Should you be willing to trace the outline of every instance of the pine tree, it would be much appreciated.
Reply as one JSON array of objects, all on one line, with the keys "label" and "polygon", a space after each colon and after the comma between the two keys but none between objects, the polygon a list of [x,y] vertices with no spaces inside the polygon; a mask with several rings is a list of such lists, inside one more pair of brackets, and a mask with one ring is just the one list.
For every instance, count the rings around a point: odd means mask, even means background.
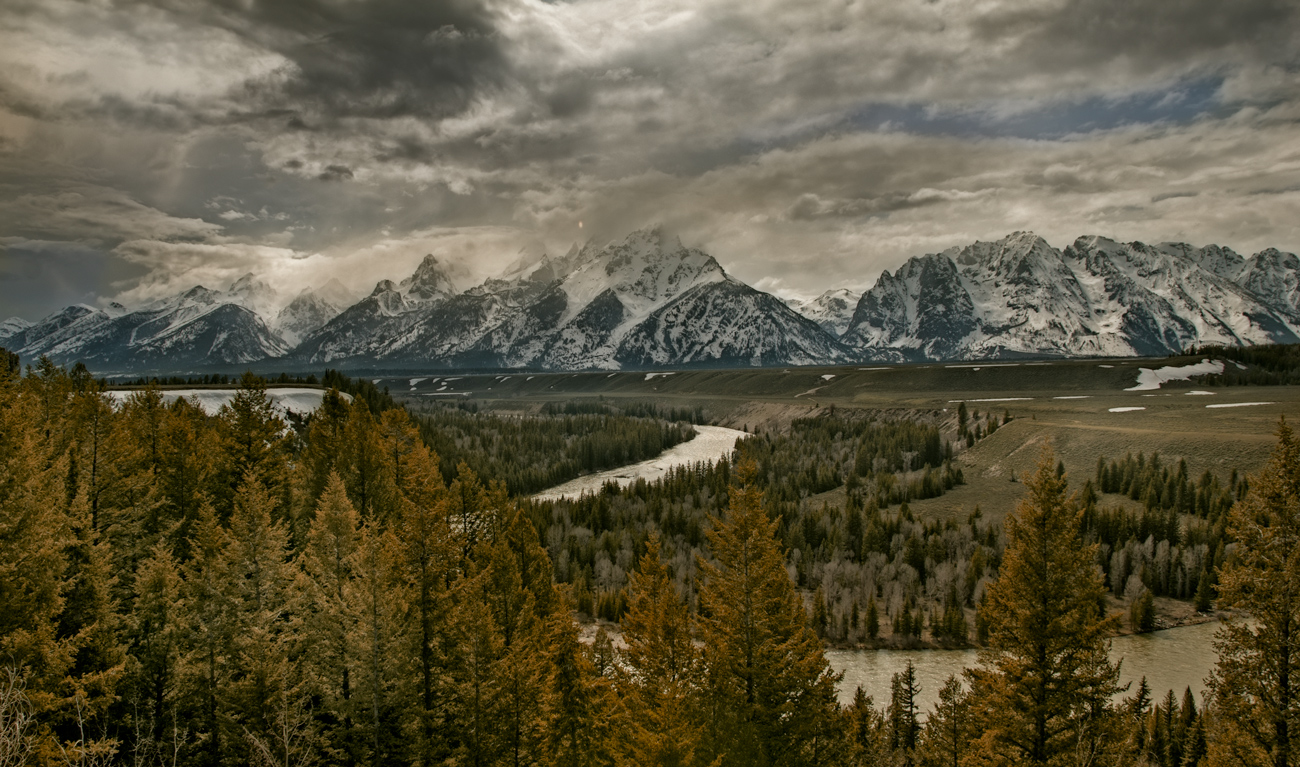
[{"label": "pine tree", "polygon": [[449,505],[435,455],[419,442],[410,442],[406,432],[392,429],[392,423],[385,413],[384,423],[390,434],[386,440],[394,474],[392,482],[399,492],[396,511],[390,528],[396,532],[398,564],[402,581],[409,592],[407,599],[411,612],[411,657],[415,659],[419,677],[421,761],[428,763],[438,754],[455,746],[439,736],[449,718],[454,692],[447,679],[457,645],[451,624],[453,605],[451,590],[461,565],[448,523]]},{"label": "pine tree", "polygon": [[[65,739],[72,740],[71,728],[74,720],[79,730],[87,726],[99,732],[111,717],[110,707],[117,699],[117,688],[126,667],[126,648],[122,640],[122,620],[112,593],[111,552],[93,527],[93,518],[87,493],[78,494],[71,507],[70,516],[73,538],[69,543],[63,591],[64,601],[58,624],[59,633],[69,638],[74,653],[63,684],[70,698],[65,707]],[[83,477],[83,491],[89,482]]]},{"label": "pine tree", "polygon": [[923,733],[920,749],[920,763],[929,767],[958,767],[969,750],[969,744],[975,734],[972,727],[973,713],[968,699],[960,681],[954,676],[950,676],[941,689],[934,711],[927,719]]},{"label": "pine tree", "polygon": [[[491,708],[497,716],[495,752],[510,765],[523,765],[541,759],[544,749],[547,696],[546,681],[551,677],[551,659],[546,650],[546,622],[557,601],[549,558],[538,541],[536,529],[519,508],[510,505],[491,515],[499,520],[493,540],[482,542],[475,554],[475,567],[482,571],[466,584],[465,598],[482,599],[500,640],[501,654],[491,665],[492,687],[498,696]],[[461,718],[480,718],[481,712],[465,712]],[[483,507],[478,514],[483,520],[491,509]]]},{"label": "pine tree", "polygon": [[240,377],[240,384],[229,403],[222,405],[217,417],[217,425],[222,447],[221,481],[214,485],[218,509],[229,508],[233,500],[232,491],[247,481],[250,475],[266,488],[268,498],[273,502],[273,517],[282,517],[288,492],[287,455],[289,444],[286,425],[266,391],[266,382],[249,371]]},{"label": "pine tree", "polygon": [[1218,603],[1221,608],[1242,610],[1251,616],[1250,622],[1229,619],[1219,631],[1216,642],[1219,658],[1209,683],[1216,712],[1209,750],[1211,762],[1230,757],[1246,764],[1270,764],[1280,767],[1300,763],[1300,750],[1294,742],[1292,725],[1300,719],[1300,694],[1295,680],[1300,677],[1300,448],[1284,419],[1278,425],[1278,444],[1265,468],[1249,478],[1249,492],[1231,509],[1227,534],[1238,543],[1234,553],[1220,569]]},{"label": "pine tree", "polygon": [[724,764],[822,764],[835,756],[836,675],[828,667],[820,641],[809,624],[807,613],[784,565],[784,554],[776,536],[777,522],[769,520],[762,506],[762,495],[752,484],[757,468],[752,464],[742,464],[735,472],[743,485],[729,489],[730,505],[724,518],[714,518],[708,536],[715,563],[700,559],[699,565],[704,581],[699,591],[702,617],[700,621],[710,693],[720,714],[713,725],[714,753],[724,756]]},{"label": "pine tree", "polygon": [[886,723],[874,706],[872,698],[866,695],[861,686],[857,686],[852,703],[843,709],[840,719],[840,728],[845,739],[845,762],[856,767],[874,767],[888,763],[892,756],[887,742]]},{"label": "pine tree", "polygon": [[354,556],[359,544],[360,520],[347,496],[346,489],[336,472],[330,471],[307,536],[307,543],[299,561],[306,578],[307,609],[304,627],[306,658],[313,689],[327,710],[339,712],[341,716],[325,734],[331,742],[331,758],[345,762],[355,758],[357,746],[353,741],[353,723],[350,715],[353,695],[353,671],[357,661],[357,651],[350,646],[349,624],[349,589],[354,576]]},{"label": "pine tree", "polygon": [[[504,750],[506,734],[502,726],[505,716],[503,710],[505,681],[498,664],[504,653],[504,641],[486,604],[474,595],[459,603],[450,624],[454,633],[451,638],[457,648],[457,662],[453,669],[456,681],[455,694],[449,704],[458,734],[451,742],[455,763],[469,767],[485,767],[496,763]],[[476,592],[477,578],[460,584],[469,592]]]},{"label": "pine tree", "polygon": [[999,763],[1046,765],[1096,751],[1104,743],[1102,734],[1109,717],[1107,702],[1116,691],[1117,669],[1109,662],[1107,636],[1115,623],[1099,615],[1097,605],[1104,592],[1101,575],[1094,562],[1096,545],[1084,545],[1080,535],[1081,516],[1073,498],[1066,498],[1066,479],[1055,472],[1056,457],[1045,447],[1035,472],[1023,478],[1027,495],[1006,522],[1007,545],[998,578],[989,585],[981,611],[988,622],[988,646],[981,654],[981,668],[969,672],[983,735],[978,744],[985,757]]},{"label": "pine tree", "polygon": [[916,699],[920,692],[913,663],[909,660],[904,670],[893,674],[891,680],[891,696],[887,716],[889,735],[889,743],[895,763],[909,767],[915,763],[915,753],[918,743],[920,731]]},{"label": "pine tree", "polygon": [[134,661],[126,686],[135,739],[133,754],[144,762],[160,761],[168,724],[175,722],[175,689],[181,634],[179,606],[182,584],[179,568],[167,545],[160,541],[151,550],[150,556],[141,562],[135,580],[134,608],[129,619],[130,653]]},{"label": "pine tree", "polygon": [[228,544],[228,536],[210,503],[204,503],[199,509],[186,547],[192,556],[181,569],[184,575],[180,611],[182,651],[178,672],[181,700],[185,710],[183,719],[194,726],[196,745],[202,756],[200,763],[209,767],[220,765],[226,757],[230,727],[223,710],[230,673],[229,664],[235,630],[229,590],[230,570],[225,555]]},{"label": "pine tree", "polygon": [[625,723],[621,729],[620,746],[621,763],[632,765],[656,765],[662,767],[685,767],[701,763],[702,724],[695,715],[700,706],[700,654],[692,640],[689,610],[660,554],[661,543],[657,532],[651,534],[638,571],[629,576],[628,609],[621,622],[626,649],[623,656],[629,673],[620,677],[618,687],[625,706]]},{"label": "pine tree", "polygon": [[368,407],[364,401],[357,399],[352,403],[343,436],[347,454],[347,465],[343,476],[354,504],[364,518],[374,517],[385,521],[394,508],[396,501],[396,489],[393,484],[394,470],[386,466],[388,455],[384,448],[378,428]]},{"label": "pine tree", "polygon": [[1144,589],[1134,600],[1130,610],[1130,627],[1134,633],[1146,633],[1155,629],[1154,597],[1150,589]]},{"label": "pine tree", "polygon": [[356,648],[358,676],[353,711],[365,753],[364,761],[372,766],[405,761],[408,746],[401,735],[408,723],[416,720],[408,703],[410,690],[406,687],[412,677],[409,654],[403,651],[410,647],[407,596],[398,565],[397,542],[393,532],[382,530],[372,521],[363,527],[349,565],[356,576],[349,583],[344,595],[349,609],[350,645]]},{"label": "pine tree", "polygon": [[616,704],[609,681],[598,673],[587,648],[578,641],[577,625],[568,610],[551,615],[546,631],[551,670],[545,715],[547,731],[543,762],[554,767],[600,767],[613,765],[610,719]]},{"label": "pine tree", "polygon": [[[45,388],[28,379],[0,378],[0,606],[0,657],[5,668],[22,677],[23,693],[30,717],[48,717],[66,702],[65,675],[73,660],[74,644],[58,631],[59,618],[64,609],[67,559],[74,538],[68,514],[66,445],[60,446],[55,438],[61,431],[62,404],[56,398],[67,393],[46,396]],[[50,729],[42,727],[31,744],[38,757],[50,757],[58,748]],[[50,376],[58,387],[62,379]]]},{"label": "pine tree", "polygon": [[877,639],[879,635],[879,615],[876,601],[873,594],[869,599],[867,608],[866,623],[866,629],[868,637],[873,640]]},{"label": "pine tree", "polygon": [[292,706],[296,698],[299,679],[289,654],[294,640],[293,603],[297,598],[294,571],[288,561],[288,533],[285,524],[273,521],[272,514],[277,505],[255,471],[250,471],[237,491],[223,558],[227,593],[233,630],[228,665],[231,675],[227,693],[229,715],[238,732],[272,743],[277,723],[274,714],[278,707]]},{"label": "pine tree", "polygon": [[221,448],[216,431],[209,424],[209,419],[198,406],[179,397],[168,408],[164,416],[159,439],[160,461],[158,471],[158,484],[161,496],[163,517],[168,522],[177,524],[178,558],[186,560],[190,553],[188,546],[203,504],[210,501],[218,475],[217,466],[223,462],[219,457]]}]

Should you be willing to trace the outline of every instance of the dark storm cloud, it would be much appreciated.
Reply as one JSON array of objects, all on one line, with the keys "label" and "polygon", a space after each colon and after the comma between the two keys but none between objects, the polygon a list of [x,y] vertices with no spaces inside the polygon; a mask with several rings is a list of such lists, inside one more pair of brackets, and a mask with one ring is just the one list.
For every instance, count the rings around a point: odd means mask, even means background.
[{"label": "dark storm cloud", "polygon": [[[0,12],[0,236],[86,242],[153,271],[126,293],[137,300],[182,286],[197,268],[215,284],[257,267],[296,283],[337,266],[367,290],[377,276],[401,277],[426,253],[445,246],[487,272],[537,240],[562,251],[573,239],[615,237],[648,223],[666,222],[745,278],[805,291],[826,287],[824,274],[872,274],[914,254],[1026,227],[1065,240],[1089,230],[1129,238],[1296,246],[1294,153],[1300,124],[1300,22],[1294,1],[1118,0],[832,0],[792,3],[787,0],[585,0],[581,2],[360,0],[8,0]],[[35,172],[5,176],[20,159]]]},{"label": "dark storm cloud", "polygon": [[[461,113],[482,89],[494,87],[504,81],[508,68],[492,14],[483,4],[464,0],[371,0],[367,2],[334,2],[330,0],[274,0],[250,3],[243,0],[144,0],[183,18],[223,28],[290,61],[291,66],[245,86],[247,100],[266,109],[301,109],[313,119],[326,121],[346,117],[388,118],[409,115],[434,118]],[[251,109],[245,115],[258,118],[262,113]]]},{"label": "dark storm cloud", "polygon": [[94,303],[105,283],[117,280],[143,277],[148,271],[113,257],[102,249],[84,243],[31,240],[15,237],[0,237],[0,302],[6,317],[12,315],[40,318],[70,303]]}]

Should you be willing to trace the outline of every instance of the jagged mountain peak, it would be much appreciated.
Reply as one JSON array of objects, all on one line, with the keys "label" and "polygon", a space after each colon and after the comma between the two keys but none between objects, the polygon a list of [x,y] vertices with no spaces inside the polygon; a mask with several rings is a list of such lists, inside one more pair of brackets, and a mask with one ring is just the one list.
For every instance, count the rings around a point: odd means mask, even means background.
[{"label": "jagged mountain peak", "polygon": [[456,294],[457,290],[446,269],[433,254],[427,254],[413,274],[399,283],[399,288],[407,300],[416,303],[425,303],[443,300]]},{"label": "jagged mountain peak", "polygon": [[862,294],[847,288],[834,288],[826,291],[819,296],[808,300],[790,299],[785,302],[803,316],[813,320],[828,333],[837,338],[843,335],[849,325]]},{"label": "jagged mountain peak", "polygon": [[1175,242],[1152,246],[1139,242],[1123,243],[1098,235],[1080,237],[1062,253],[1031,232],[1018,232],[997,241],[950,249],[942,254],[911,259],[891,275],[887,271],[861,300],[843,340],[867,356],[892,359],[974,359],[1033,354],[1064,355],[1163,355],[1202,343],[1244,344],[1286,342],[1299,338],[1300,316],[1287,317],[1284,296],[1295,295],[1300,304],[1300,284],[1291,289],[1285,268],[1263,268],[1254,285],[1239,277],[1246,262],[1229,249],[1216,246],[1199,248]]},{"label": "jagged mountain peak", "polygon": [[369,296],[374,297],[385,293],[398,291],[398,286],[391,280],[387,279],[379,280]]}]

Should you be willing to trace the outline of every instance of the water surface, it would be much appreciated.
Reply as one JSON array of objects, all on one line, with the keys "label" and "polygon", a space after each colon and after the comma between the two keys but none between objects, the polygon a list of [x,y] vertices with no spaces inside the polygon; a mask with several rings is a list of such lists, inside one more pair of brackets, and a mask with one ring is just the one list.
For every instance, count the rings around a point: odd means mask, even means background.
[{"label": "water surface", "polygon": [[733,451],[738,439],[747,436],[745,432],[717,426],[695,426],[696,435],[693,439],[670,448],[654,458],[639,463],[584,476],[543,491],[532,497],[538,500],[557,500],[562,497],[576,498],[583,493],[596,493],[607,481],[614,481],[625,487],[640,478],[652,482],[664,476],[674,467],[702,462],[715,462]]},{"label": "water surface", "polygon": [[[1136,635],[1116,637],[1112,641],[1111,660],[1121,664],[1120,685],[1130,684],[1130,692],[1135,689],[1140,678],[1145,676],[1155,698],[1160,698],[1172,688],[1180,700],[1184,690],[1190,687],[1199,700],[1204,700],[1205,682],[1216,661],[1212,638],[1220,623],[1211,622]],[[838,690],[841,703],[850,703],[859,684],[879,708],[889,702],[891,675],[903,670],[910,659],[914,665],[921,690],[918,702],[921,710],[929,710],[937,699],[939,689],[951,674],[960,677],[964,669],[978,665],[977,650],[828,650],[826,656],[832,668],[845,673]]]}]

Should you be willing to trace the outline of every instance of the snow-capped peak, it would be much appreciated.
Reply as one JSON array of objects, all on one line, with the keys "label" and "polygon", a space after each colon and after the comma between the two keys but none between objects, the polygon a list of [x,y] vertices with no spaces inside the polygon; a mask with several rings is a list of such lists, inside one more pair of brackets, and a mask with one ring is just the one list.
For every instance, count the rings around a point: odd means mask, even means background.
[{"label": "snow-capped peak", "polygon": [[790,299],[786,301],[795,311],[817,323],[827,332],[838,338],[847,330],[862,294],[847,288],[830,289],[815,298],[806,300]]},{"label": "snow-capped peak", "polygon": [[446,271],[434,255],[428,254],[410,277],[402,280],[399,286],[405,298],[410,302],[418,304],[425,304],[444,300],[456,294],[456,288]]},{"label": "snow-capped peak", "polygon": [[250,272],[243,275],[232,284],[222,297],[226,302],[236,304],[247,308],[264,317],[272,316],[279,307],[280,297],[276,290]]}]

